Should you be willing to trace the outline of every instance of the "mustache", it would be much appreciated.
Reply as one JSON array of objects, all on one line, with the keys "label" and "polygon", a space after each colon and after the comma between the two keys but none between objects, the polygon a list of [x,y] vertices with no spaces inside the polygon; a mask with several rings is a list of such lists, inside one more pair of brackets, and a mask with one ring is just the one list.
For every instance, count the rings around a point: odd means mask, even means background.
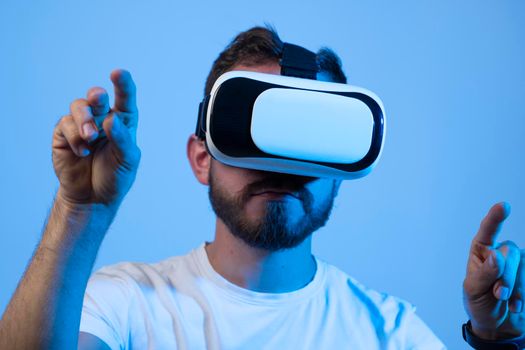
[{"label": "mustache", "polygon": [[248,200],[254,193],[260,192],[268,189],[272,189],[292,192],[298,196],[301,201],[309,201],[312,196],[310,192],[306,189],[305,185],[316,178],[295,175],[281,174],[278,175],[268,176],[262,179],[256,181],[245,186],[242,197],[244,202]]}]

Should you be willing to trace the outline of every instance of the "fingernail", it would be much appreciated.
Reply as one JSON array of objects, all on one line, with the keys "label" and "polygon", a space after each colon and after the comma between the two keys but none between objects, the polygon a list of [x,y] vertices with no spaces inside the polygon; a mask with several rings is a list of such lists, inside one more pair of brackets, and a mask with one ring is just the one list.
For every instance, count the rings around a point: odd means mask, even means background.
[{"label": "fingernail", "polygon": [[89,123],[85,123],[83,126],[83,132],[85,136],[86,137],[90,138],[95,132],[95,131],[91,124]]},{"label": "fingernail", "polygon": [[496,266],[496,261],[493,253],[491,253],[488,259],[489,259],[489,265],[491,268],[495,268]]},{"label": "fingernail", "polygon": [[509,297],[509,288],[502,286],[499,287],[500,300],[507,300]]}]

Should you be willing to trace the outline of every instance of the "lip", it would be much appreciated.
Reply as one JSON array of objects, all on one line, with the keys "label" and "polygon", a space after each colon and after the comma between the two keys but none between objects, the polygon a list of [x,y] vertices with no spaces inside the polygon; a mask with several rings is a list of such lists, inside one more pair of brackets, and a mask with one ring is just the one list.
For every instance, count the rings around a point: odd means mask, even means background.
[{"label": "lip", "polygon": [[298,199],[300,197],[295,193],[290,191],[282,190],[271,189],[267,189],[265,190],[259,191],[253,194],[253,196],[260,196],[275,197],[291,196]]}]

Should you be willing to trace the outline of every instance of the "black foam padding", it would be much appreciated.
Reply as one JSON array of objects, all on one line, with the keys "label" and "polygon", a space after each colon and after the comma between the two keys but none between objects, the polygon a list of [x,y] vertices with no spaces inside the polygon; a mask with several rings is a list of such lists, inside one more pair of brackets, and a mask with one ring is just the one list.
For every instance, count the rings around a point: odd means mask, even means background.
[{"label": "black foam padding", "polygon": [[381,108],[374,99],[364,94],[356,92],[330,92],[306,89],[299,89],[334,94],[358,99],[367,105],[371,110],[374,120],[371,146],[364,158],[355,163],[345,164],[307,161],[300,159],[281,157],[266,153],[257,148],[251,137],[251,118],[256,98],[264,91],[271,88],[291,88],[286,86],[254,80],[242,77],[238,77],[225,81],[218,90],[214,99],[210,120],[210,131],[215,146],[220,152],[231,157],[274,158],[297,160],[304,162],[322,165],[349,172],[355,172],[368,168],[377,158],[380,151],[383,134],[383,116]]}]

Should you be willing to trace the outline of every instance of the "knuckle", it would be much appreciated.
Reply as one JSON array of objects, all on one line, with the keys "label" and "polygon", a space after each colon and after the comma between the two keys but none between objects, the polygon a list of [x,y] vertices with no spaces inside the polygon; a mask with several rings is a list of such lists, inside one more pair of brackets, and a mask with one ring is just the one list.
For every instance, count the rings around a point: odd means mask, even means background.
[{"label": "knuckle", "polygon": [[70,140],[77,136],[79,137],[79,134],[78,129],[75,124],[73,118],[65,118],[62,122],[60,127],[62,132],[67,139]]},{"label": "knuckle", "polygon": [[82,99],[78,98],[74,100],[70,103],[70,110],[72,111],[76,109],[80,103],[81,103]]},{"label": "knuckle", "polygon": [[88,103],[86,99],[78,98],[79,99],[75,99],[70,105],[70,110],[71,114],[75,114],[84,107],[88,105]]},{"label": "knuckle", "polygon": [[74,128],[66,127],[68,128],[64,128],[63,133],[67,140],[69,144],[74,145],[75,145],[80,142],[80,137],[78,131]]},{"label": "knuckle", "polygon": [[75,124],[74,119],[72,116],[68,116],[64,118],[63,118],[60,124],[60,129],[62,130],[63,134],[68,136],[73,134],[76,130],[77,129]]},{"label": "knuckle", "polygon": [[464,292],[466,295],[470,295],[474,294],[474,289],[471,282],[466,278],[465,278],[463,282],[463,288]]},{"label": "knuckle", "polygon": [[59,128],[65,124],[68,119],[71,119],[71,116],[69,115],[63,115],[65,116],[61,116],[60,118],[57,122],[55,126],[58,128]]},{"label": "knuckle", "polygon": [[87,95],[90,106],[95,107],[104,107],[107,105],[109,108],[109,97],[107,93],[103,88],[98,87],[94,87],[89,90]]},{"label": "knuckle", "polygon": [[511,254],[516,257],[516,259],[520,260],[521,256],[521,252],[518,246],[513,242],[509,241],[510,242],[509,247],[509,254]]},{"label": "knuckle", "polygon": [[92,97],[104,94],[106,93],[106,90],[104,88],[97,86],[93,86],[95,87],[92,87],[88,90],[87,95],[88,97]]},{"label": "knuckle", "polygon": [[74,120],[73,116],[71,115],[67,115],[62,118],[62,123],[66,124],[69,123],[73,122]]},{"label": "knuckle", "polygon": [[498,244],[498,249],[507,255],[513,255],[520,256],[521,252],[518,246],[513,241],[507,240]]},{"label": "knuckle", "polygon": [[510,240],[505,240],[503,243],[509,246],[514,248],[519,249],[515,242]]}]

